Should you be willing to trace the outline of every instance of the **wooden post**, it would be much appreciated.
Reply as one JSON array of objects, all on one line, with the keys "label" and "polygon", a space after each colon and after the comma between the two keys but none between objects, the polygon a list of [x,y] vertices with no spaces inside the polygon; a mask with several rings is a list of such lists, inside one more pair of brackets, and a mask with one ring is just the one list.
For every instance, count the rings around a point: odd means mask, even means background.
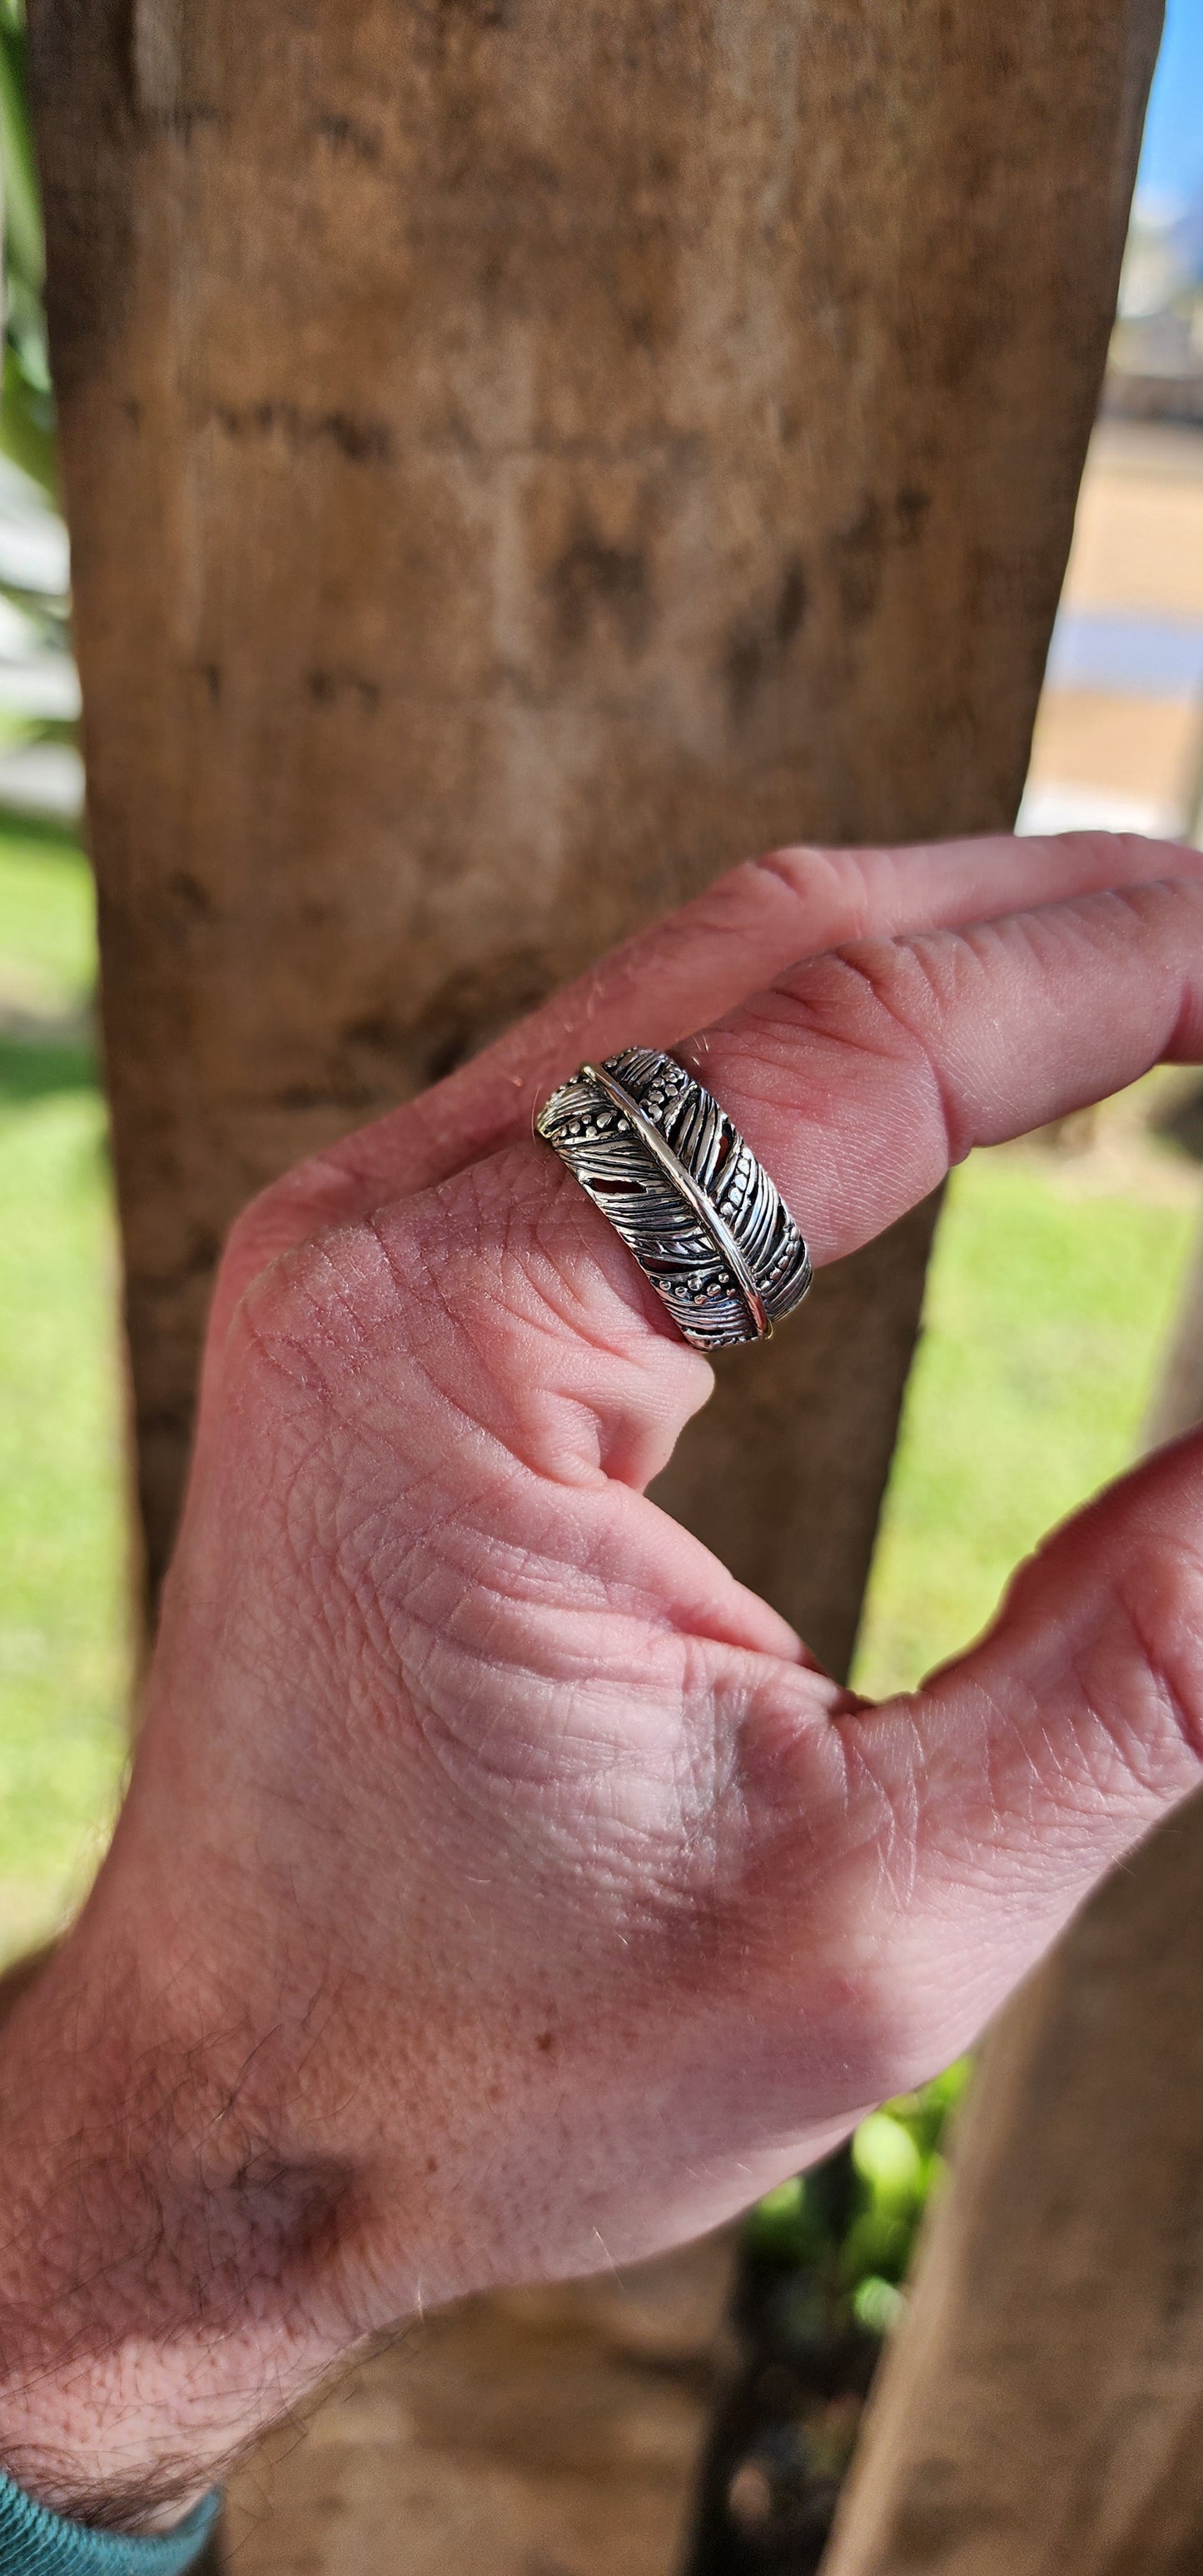
[{"label": "wooden post", "polygon": [[[794,838],[914,837],[1005,824],[1014,813],[1105,348],[1155,27],[1154,0],[1017,0],[1004,21],[981,0],[844,0],[824,11],[789,0],[431,0],[192,0],[31,0],[33,73],[47,200],[51,323],[74,565],[91,835],[100,891],[105,1023],[149,1566],[162,1569],[178,1504],[207,1289],[222,1233],[247,1194],[285,1165],[438,1074],[613,938],[746,853]],[[664,1488],[675,1508],[800,1622],[833,1664],[847,1660],[915,1325],[932,1211],[925,1209],[818,1289],[805,1327],[728,1378]]]},{"label": "wooden post", "polygon": [[930,2226],[908,2317],[881,2378],[827,2566],[836,2576],[1068,2576],[1187,2576],[1203,2556],[1203,1804],[1195,1800],[1109,1884],[1003,2019],[988,2048],[965,2118],[952,2187]]},{"label": "wooden post", "polygon": [[[1071,2576],[1183,2576],[1203,2563],[1203,1798],[1197,1796],[1112,1878],[1004,2015],[987,2048],[958,2140],[952,2189],[929,2223],[908,2318],[881,2378],[826,2569],[835,2576]],[[1203,1265],[1197,1255],[1146,1432],[1150,1445],[1178,1436],[1203,1419]]]},{"label": "wooden post", "polygon": [[1194,1248],[1179,1312],[1172,1328],[1168,1351],[1143,1434],[1149,1449],[1203,1421],[1203,1231]]},{"label": "wooden post", "polygon": [[[799,836],[917,835],[1004,823],[1014,810],[1105,344],[1153,21],[1147,0],[1023,0],[1004,27],[976,0],[806,12],[790,0],[717,0],[685,14],[651,0],[359,0],[337,9],[201,0],[33,0],[32,53],[47,196],[51,307],[84,693],[90,827],[102,905],[106,1029],[150,1562],[161,1565],[176,1510],[208,1279],[222,1232],[250,1190],[298,1156],[432,1077],[619,933],[748,851]],[[755,1549],[809,1476],[797,1396],[841,1418],[863,1354],[786,1336]],[[810,1525],[857,1520],[843,1584],[853,1606],[882,1473],[880,1437],[824,1464]],[[889,1440],[908,1335],[872,1389]],[[898,1296],[913,1317],[920,1264]],[[823,1566],[823,1615],[842,1578]]]}]

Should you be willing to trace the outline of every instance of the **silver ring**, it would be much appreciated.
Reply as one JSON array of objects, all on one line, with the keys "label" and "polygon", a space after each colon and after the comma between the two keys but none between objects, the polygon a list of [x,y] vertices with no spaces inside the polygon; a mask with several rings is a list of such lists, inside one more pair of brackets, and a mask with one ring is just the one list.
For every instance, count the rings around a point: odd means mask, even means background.
[{"label": "silver ring", "polygon": [[622,1238],[687,1341],[705,1351],[769,1337],[775,1321],[799,1305],[812,1281],[808,1249],[775,1186],[718,1102],[674,1058],[656,1050],[632,1046],[595,1067],[587,1064],[550,1096],[535,1125]]}]

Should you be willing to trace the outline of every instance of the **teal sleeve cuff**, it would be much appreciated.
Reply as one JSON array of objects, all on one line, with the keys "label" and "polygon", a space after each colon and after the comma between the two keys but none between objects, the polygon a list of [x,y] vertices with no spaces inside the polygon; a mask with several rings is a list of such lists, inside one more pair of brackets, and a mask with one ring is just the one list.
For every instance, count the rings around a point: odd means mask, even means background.
[{"label": "teal sleeve cuff", "polygon": [[137,2536],[82,2526],[60,2517],[33,2499],[0,2471],[0,2576],[181,2576],[199,2554],[212,2529],[221,2504],[216,2491],[202,2500],[179,2526],[163,2535]]}]

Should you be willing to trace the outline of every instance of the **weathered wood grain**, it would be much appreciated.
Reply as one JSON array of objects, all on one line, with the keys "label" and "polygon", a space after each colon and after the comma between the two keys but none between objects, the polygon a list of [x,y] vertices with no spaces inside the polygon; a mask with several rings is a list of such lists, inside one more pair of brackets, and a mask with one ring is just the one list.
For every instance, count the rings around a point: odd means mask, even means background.
[{"label": "weathered wood grain", "polygon": [[[101,893],[106,1028],[149,1559],[161,1567],[176,1511],[208,1282],[222,1232],[249,1191],[299,1155],[429,1079],[613,937],[748,850],[801,836],[919,835],[1004,822],[1014,810],[1106,339],[1150,38],[1148,15],[1107,0],[1026,0],[1003,21],[976,0],[804,7],[795,0],[585,0],[366,0],[244,9],[231,0],[33,0],[33,65],[47,194],[52,332],[73,543],[92,839]],[[893,1287],[905,1324],[868,1400],[857,1337],[786,1335],[762,1366],[777,1398],[737,1520],[716,1503],[712,1460],[735,1445],[731,1398],[691,1440],[672,1493],[776,1569],[786,1605],[847,1650],[922,1264],[909,1258]],[[849,1400],[877,1416],[869,1439],[814,1445],[801,1413],[838,1420]],[[809,1537],[847,1525],[848,1559],[808,1580]],[[788,1564],[780,1544],[782,1490],[792,1494]]]},{"label": "weathered wood grain", "polygon": [[527,2291],[471,2303],[355,2369],[320,2411],[303,2446],[294,2428],[273,2436],[233,2486],[226,2517],[226,2563],[241,2576],[296,2576],[318,2567],[332,2576],[459,2576],[478,2565],[492,2576],[662,2576],[676,2562],[700,2420],[714,2379],[729,2260],[722,2238],[626,2276],[570,2290]]}]

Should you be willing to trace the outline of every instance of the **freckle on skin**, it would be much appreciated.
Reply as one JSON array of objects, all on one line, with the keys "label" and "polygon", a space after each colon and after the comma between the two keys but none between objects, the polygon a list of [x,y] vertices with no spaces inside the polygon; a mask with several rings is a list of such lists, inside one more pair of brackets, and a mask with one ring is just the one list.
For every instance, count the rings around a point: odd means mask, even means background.
[{"label": "freckle on skin", "polygon": [[555,2044],[554,2033],[549,2030],[538,2034],[536,2044],[538,2051],[545,2054],[553,2051]]}]

